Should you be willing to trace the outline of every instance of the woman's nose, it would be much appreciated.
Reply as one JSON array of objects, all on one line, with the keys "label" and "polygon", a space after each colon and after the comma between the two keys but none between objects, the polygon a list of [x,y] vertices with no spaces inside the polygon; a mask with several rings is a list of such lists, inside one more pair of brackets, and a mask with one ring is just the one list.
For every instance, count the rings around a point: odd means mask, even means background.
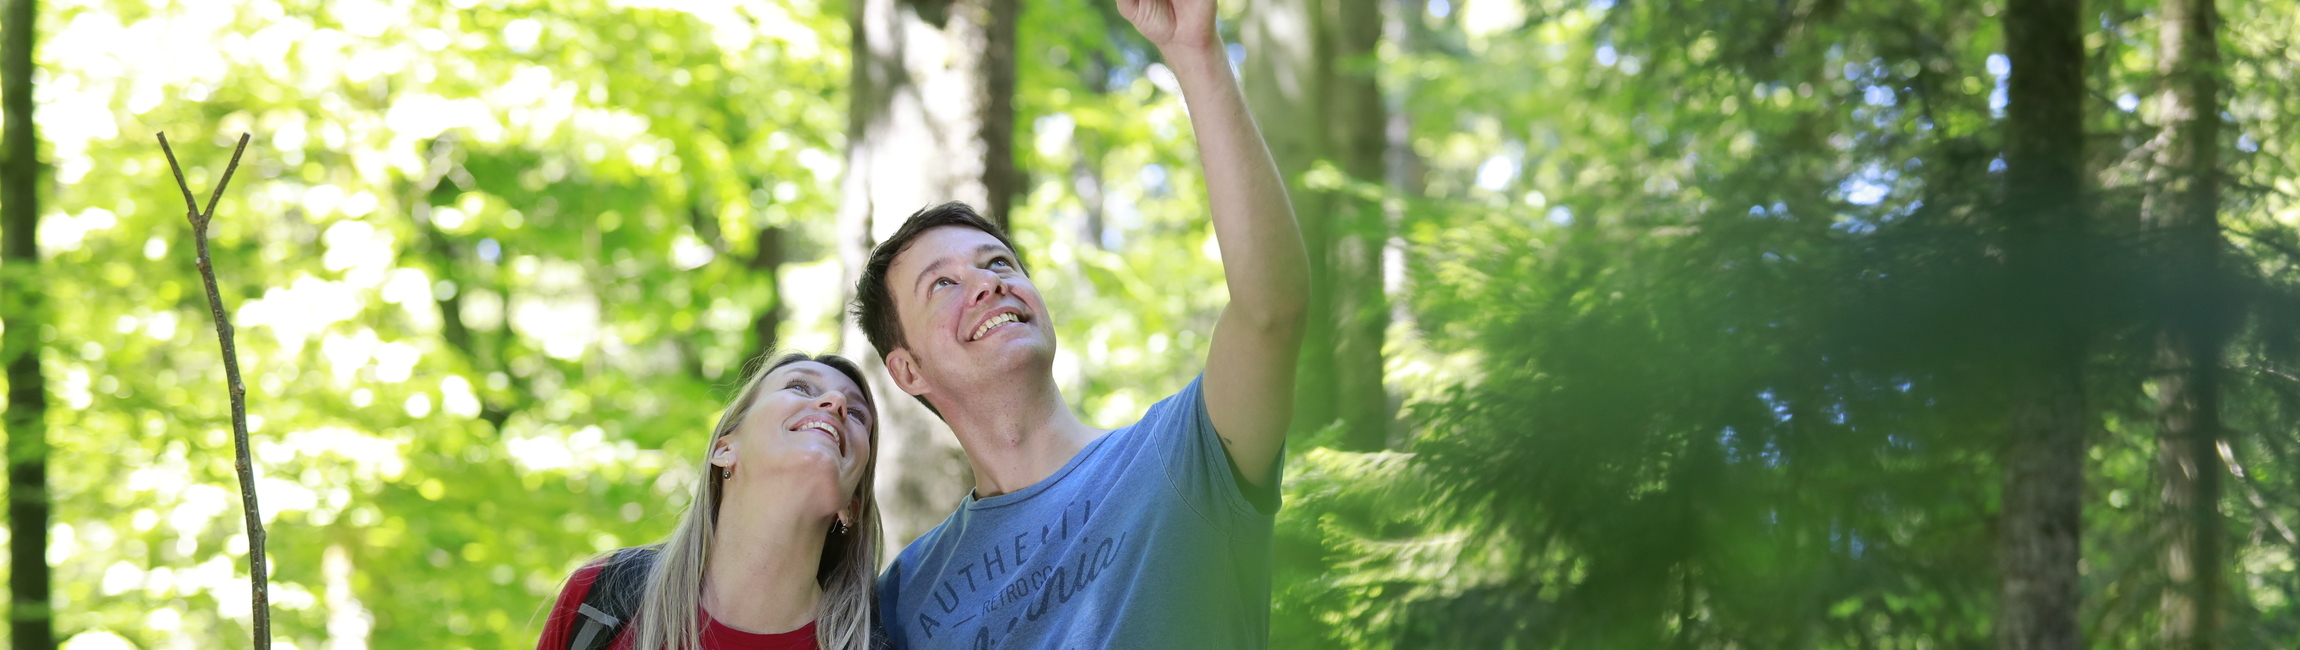
[{"label": "woman's nose", "polygon": [[843,394],[835,392],[827,392],[818,402],[818,406],[833,413],[837,413],[843,409],[845,398]]}]

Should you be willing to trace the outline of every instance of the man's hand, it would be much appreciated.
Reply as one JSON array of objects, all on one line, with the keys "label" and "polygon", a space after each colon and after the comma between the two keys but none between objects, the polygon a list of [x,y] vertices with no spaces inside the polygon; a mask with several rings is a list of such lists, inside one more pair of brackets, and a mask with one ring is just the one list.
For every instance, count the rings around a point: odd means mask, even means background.
[{"label": "man's hand", "polygon": [[1216,6],[1215,0],[1118,0],[1119,9],[1144,37],[1163,51],[1218,45],[1214,17]]}]

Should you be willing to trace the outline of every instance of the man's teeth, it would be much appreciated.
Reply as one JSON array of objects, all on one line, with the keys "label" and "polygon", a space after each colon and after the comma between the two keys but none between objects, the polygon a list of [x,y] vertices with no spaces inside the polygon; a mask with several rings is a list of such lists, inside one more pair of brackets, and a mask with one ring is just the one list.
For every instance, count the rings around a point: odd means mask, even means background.
[{"label": "man's teeth", "polygon": [[1004,324],[1019,321],[1019,316],[1011,311],[994,317],[981,325],[973,334],[970,340],[978,339],[994,328]]}]

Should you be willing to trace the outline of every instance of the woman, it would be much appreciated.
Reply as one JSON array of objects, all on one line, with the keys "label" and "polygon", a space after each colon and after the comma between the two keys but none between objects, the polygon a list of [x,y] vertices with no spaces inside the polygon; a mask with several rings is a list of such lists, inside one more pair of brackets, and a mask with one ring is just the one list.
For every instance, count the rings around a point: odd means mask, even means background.
[{"label": "woman", "polygon": [[660,544],[616,551],[586,564],[567,581],[548,619],[537,650],[608,648],[615,650],[716,650],[730,648],[819,648],[825,650],[862,650],[869,647],[880,520],[870,491],[875,468],[876,408],[859,368],[838,355],[781,355],[748,380],[715,425],[695,497],[670,536]]}]

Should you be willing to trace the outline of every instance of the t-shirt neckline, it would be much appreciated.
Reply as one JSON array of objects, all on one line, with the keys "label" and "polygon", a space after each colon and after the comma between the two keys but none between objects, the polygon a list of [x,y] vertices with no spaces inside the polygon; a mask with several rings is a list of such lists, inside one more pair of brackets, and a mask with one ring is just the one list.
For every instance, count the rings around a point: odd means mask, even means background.
[{"label": "t-shirt neckline", "polygon": [[708,611],[698,607],[704,622],[704,638],[733,644],[737,648],[784,648],[803,643],[808,647],[813,647],[812,641],[816,635],[817,621],[809,621],[797,629],[779,633],[761,633],[751,632],[732,627],[710,615]]},{"label": "t-shirt neckline", "polygon": [[1132,428],[1132,424],[1104,432],[1086,445],[1059,469],[1048,477],[1016,491],[985,498],[978,498],[973,490],[969,491],[962,504],[962,509],[967,511],[984,510],[1022,503],[1043,492],[1061,481],[1083,464],[1089,457],[1095,454],[1103,443],[1122,431]]}]

